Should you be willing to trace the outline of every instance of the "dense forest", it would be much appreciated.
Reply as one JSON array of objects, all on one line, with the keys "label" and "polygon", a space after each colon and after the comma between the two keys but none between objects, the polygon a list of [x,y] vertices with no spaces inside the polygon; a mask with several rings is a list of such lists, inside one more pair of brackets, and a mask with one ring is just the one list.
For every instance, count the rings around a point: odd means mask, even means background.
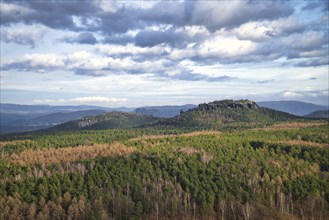
[{"label": "dense forest", "polygon": [[1,137],[0,148],[1,153],[0,170],[0,219],[326,219],[329,214],[329,126],[327,121],[296,121],[249,128],[227,127],[220,130],[205,130],[167,127],[69,131],[63,132],[31,133]]}]

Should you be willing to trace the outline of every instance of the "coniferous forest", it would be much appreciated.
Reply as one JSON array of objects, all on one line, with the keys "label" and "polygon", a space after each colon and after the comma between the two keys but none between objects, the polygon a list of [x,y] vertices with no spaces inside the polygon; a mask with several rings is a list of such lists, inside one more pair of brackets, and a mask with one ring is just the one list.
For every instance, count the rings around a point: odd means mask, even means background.
[{"label": "coniferous forest", "polygon": [[0,220],[329,220],[329,0],[0,0]]},{"label": "coniferous forest", "polygon": [[327,121],[298,120],[248,126],[225,126],[219,129],[195,129],[164,126],[160,127],[97,130],[59,131],[49,131],[3,136],[1,140],[0,181],[0,219],[227,219],[328,219],[329,212],[329,126]]}]

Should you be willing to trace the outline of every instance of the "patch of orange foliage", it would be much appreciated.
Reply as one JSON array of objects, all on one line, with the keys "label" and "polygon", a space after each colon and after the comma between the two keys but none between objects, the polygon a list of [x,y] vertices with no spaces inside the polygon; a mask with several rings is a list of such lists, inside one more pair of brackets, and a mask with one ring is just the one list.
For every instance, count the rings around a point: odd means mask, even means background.
[{"label": "patch of orange foliage", "polygon": [[321,121],[316,121],[314,122],[298,122],[282,123],[276,124],[262,128],[256,128],[253,130],[279,130],[292,129],[299,128],[314,127],[318,127],[322,125],[327,125],[328,123],[329,122]]},{"label": "patch of orange foliage", "polygon": [[203,135],[217,135],[222,134],[222,132],[216,131],[210,131],[204,130],[202,131],[198,131],[186,133],[175,135],[176,134],[166,135],[150,135],[134,138],[129,139],[129,141],[136,141],[145,140],[158,139],[178,137],[189,137]]},{"label": "patch of orange foliage", "polygon": [[4,141],[0,142],[0,148],[5,147],[9,145],[14,145],[27,143],[31,143],[34,141],[30,140],[16,140],[14,141]]},{"label": "patch of orange foliage", "polygon": [[277,141],[272,143],[278,143],[291,145],[296,146],[311,146],[323,148],[323,147],[325,148],[329,148],[329,144],[313,142],[300,140],[288,140],[284,141]]},{"label": "patch of orange foliage", "polygon": [[125,146],[121,143],[116,142],[110,145],[106,145],[96,144],[92,146],[67,147],[65,148],[46,148],[39,150],[25,150],[18,154],[11,154],[9,160],[10,162],[22,165],[33,164],[48,164],[64,162],[70,162],[80,160],[92,159],[98,157],[116,156],[133,153],[135,150],[135,148]]}]

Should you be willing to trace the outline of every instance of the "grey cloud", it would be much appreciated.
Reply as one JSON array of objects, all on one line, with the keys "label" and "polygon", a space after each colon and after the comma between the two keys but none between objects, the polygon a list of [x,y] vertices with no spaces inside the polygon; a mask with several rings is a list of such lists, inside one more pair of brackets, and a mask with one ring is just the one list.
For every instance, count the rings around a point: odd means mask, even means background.
[{"label": "grey cloud", "polygon": [[6,13],[1,15],[1,25],[8,25],[12,23],[17,23],[22,22],[28,24],[42,24],[51,28],[60,29],[69,29],[74,30],[78,29],[73,21],[72,16],[91,16],[97,13],[98,10],[96,6],[92,1],[84,0],[76,1],[78,0],[72,0],[68,1],[4,1],[4,3],[12,4],[23,9],[21,10],[15,10],[11,13]]},{"label": "grey cloud", "polygon": [[16,70],[29,71],[33,69],[30,62],[26,61],[22,62],[15,62],[2,65],[1,68],[3,70]]},{"label": "grey cloud", "polygon": [[283,39],[282,42],[286,47],[297,50],[308,51],[321,48],[323,46],[327,44],[328,44],[328,34],[326,33],[320,32],[316,32],[310,31],[312,32],[308,32],[301,34],[295,34]]},{"label": "grey cloud", "polygon": [[282,29],[278,31],[266,31],[265,34],[272,37],[285,36],[287,36],[296,33],[300,33],[304,32],[307,28],[308,27],[304,24],[298,24],[297,22],[297,24],[286,26],[283,25]]},{"label": "grey cloud", "polygon": [[316,80],[318,78],[314,77],[310,77],[312,78],[309,78],[309,80]]},{"label": "grey cloud", "polygon": [[[202,80],[212,82],[223,82],[233,80],[238,78],[235,77],[231,77],[226,75],[214,77],[206,76],[199,74],[201,75],[197,75],[194,79],[195,80]],[[186,78],[185,80],[187,80]]]},{"label": "grey cloud", "polygon": [[[175,2],[160,1],[151,8],[147,9],[124,6],[113,12],[105,12],[101,10],[95,1],[82,0],[80,1],[75,0],[65,1],[31,1],[24,0],[20,1],[5,1],[5,3],[15,4],[20,7],[25,8],[28,12],[17,10],[10,14],[2,14],[1,19],[2,25],[6,24],[22,22],[29,24],[34,23],[40,23],[49,27],[59,29],[69,29],[73,30],[84,29],[87,31],[92,31],[97,30],[107,34],[120,33],[125,33],[129,30],[132,30],[155,24],[167,24],[175,26],[180,26],[199,25],[204,26],[213,31],[223,28],[230,28],[235,27],[250,21],[270,20],[290,15],[293,11],[291,7],[283,2],[269,1],[260,1],[256,2],[240,1],[239,4],[228,2],[224,4],[212,1],[187,1],[179,3]],[[84,21],[85,27],[77,27],[73,21],[72,16],[89,18],[96,17],[100,19],[99,27],[88,26]],[[228,8],[222,6],[228,4]]]},{"label": "grey cloud", "polygon": [[[293,10],[289,5],[282,1],[279,2],[275,1],[253,1],[225,2],[225,4],[215,1],[188,1],[188,0],[181,3],[161,1],[148,10],[141,12],[141,17],[144,21],[161,23],[166,24],[170,24],[176,26],[198,25],[205,26],[208,30],[213,32],[222,28],[231,28],[239,26],[242,24],[252,21],[273,20],[282,17],[286,17],[292,14]],[[172,10],[168,10],[169,7]]]},{"label": "grey cloud", "polygon": [[108,72],[100,70],[89,70],[83,69],[77,68],[79,69],[74,70],[74,73],[77,75],[88,76],[97,77],[104,76],[108,74]]},{"label": "grey cloud", "polygon": [[221,76],[213,77],[197,73],[190,73],[189,71],[185,71],[180,74],[173,76],[169,77],[171,78],[180,80],[191,81],[201,81],[216,82],[220,82],[229,81],[235,79],[237,79],[236,78],[225,75]]},{"label": "grey cloud", "polygon": [[123,7],[118,10],[114,12],[110,12],[102,13],[99,14],[99,18],[101,19],[101,24],[99,28],[100,32],[101,31],[106,35],[121,34],[125,33],[130,30],[134,30],[140,28],[144,28],[147,24],[142,21],[141,17],[142,9],[131,8],[127,7]]},{"label": "grey cloud", "polygon": [[134,37],[130,35],[124,34],[119,34],[115,35],[112,35],[105,37],[105,39],[101,42],[107,44],[111,44],[126,45],[126,44],[134,42]]},{"label": "grey cloud", "polygon": [[284,4],[284,2],[268,1],[241,1],[237,5],[235,1],[227,4],[232,4],[231,7],[222,7],[226,4],[219,4],[213,1],[209,1],[208,4],[205,4],[201,1],[199,1],[195,11],[193,19],[193,23],[206,26],[208,30],[213,31],[223,28],[230,28],[237,27],[243,24],[251,21],[255,21],[272,20],[283,17],[286,17],[292,14],[294,10],[287,4]]},{"label": "grey cloud", "polygon": [[329,65],[329,59],[328,57],[324,57],[324,58],[313,59],[309,59],[301,62],[296,63],[295,66],[300,67],[309,67],[324,66]]},{"label": "grey cloud", "polygon": [[35,72],[47,70],[53,70],[54,68],[58,68],[58,66],[54,65],[36,64],[32,64],[31,61],[16,61],[18,62],[14,62],[7,64],[4,65],[0,68],[3,70],[12,70],[29,71],[35,71]]},{"label": "grey cloud", "polygon": [[152,47],[156,45],[164,43],[174,47],[180,47],[184,45],[184,43],[187,39],[187,35],[181,32],[177,32],[173,30],[161,31],[155,31],[149,30],[151,31],[141,31],[136,35],[134,40],[136,45],[142,47]]},{"label": "grey cloud", "polygon": [[[140,11],[139,18],[149,23],[157,24],[172,24],[176,26],[182,26],[187,25],[189,24],[188,20],[185,20],[190,16],[185,16],[186,11],[184,8],[184,4],[186,4],[182,2],[166,1],[160,1],[157,3],[152,7],[148,9]],[[194,4],[194,1],[192,1],[188,4]],[[187,13],[193,14],[193,11]]]},{"label": "grey cloud", "polygon": [[93,34],[89,32],[83,32],[75,36],[71,37],[67,37],[61,40],[68,43],[73,43],[86,44],[90,44],[92,45],[97,43],[97,40]]}]

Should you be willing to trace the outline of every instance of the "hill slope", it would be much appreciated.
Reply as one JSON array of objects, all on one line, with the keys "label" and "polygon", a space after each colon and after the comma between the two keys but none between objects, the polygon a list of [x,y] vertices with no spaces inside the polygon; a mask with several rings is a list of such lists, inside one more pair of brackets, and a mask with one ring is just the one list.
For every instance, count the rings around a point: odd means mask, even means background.
[{"label": "hill slope", "polygon": [[170,118],[179,115],[181,110],[186,111],[188,110],[196,107],[196,105],[188,104],[187,105],[177,106],[153,106],[143,107],[135,109],[135,112],[138,113],[151,115],[157,117]]},{"label": "hill slope", "polygon": [[263,102],[257,102],[258,105],[262,107],[270,108],[276,110],[286,112],[292,114],[301,116],[320,110],[324,110],[328,109],[328,107],[305,102],[297,101],[265,101]]},{"label": "hill slope", "polygon": [[108,112],[110,113],[100,114],[102,115],[84,117],[84,118],[78,120],[72,121],[50,128],[50,130],[58,131],[75,130],[82,130],[86,129],[99,130],[105,129],[124,128],[128,128],[141,126],[147,124],[157,123],[161,119],[148,115],[140,114],[136,113],[120,112]]},{"label": "hill slope", "polygon": [[320,111],[316,111],[309,114],[305,115],[305,117],[314,118],[320,118],[329,119],[329,110],[318,110]]},{"label": "hill slope", "polygon": [[208,103],[201,104],[196,108],[183,113],[180,115],[168,120],[160,122],[156,125],[164,125],[182,127],[211,127],[219,127],[225,124],[237,122],[258,123],[266,123],[270,122],[279,121],[291,120],[301,118],[287,113],[265,108],[259,107],[255,102],[247,100],[240,100],[236,101],[232,100],[223,100],[221,101],[216,101]]}]

